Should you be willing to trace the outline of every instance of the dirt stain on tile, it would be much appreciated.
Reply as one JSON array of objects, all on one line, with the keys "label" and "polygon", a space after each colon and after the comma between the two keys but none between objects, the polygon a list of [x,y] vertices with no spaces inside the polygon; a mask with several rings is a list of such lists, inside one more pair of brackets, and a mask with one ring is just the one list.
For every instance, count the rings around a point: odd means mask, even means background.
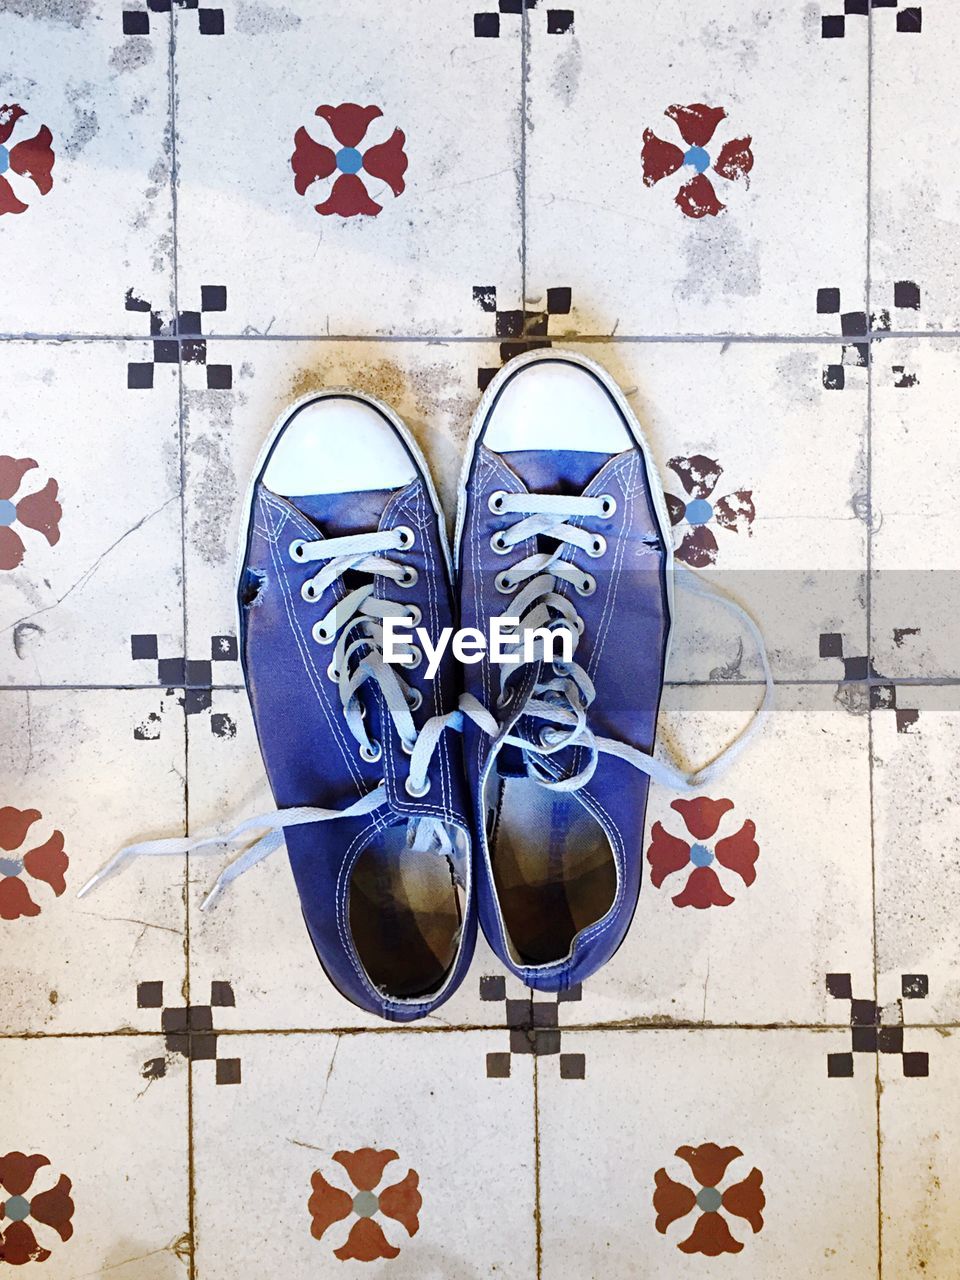
[{"label": "dirt stain on tile", "polygon": [[295,29],[302,21],[301,17],[285,7],[256,2],[256,0],[238,0],[236,12],[233,21],[234,30],[246,35],[258,35]]},{"label": "dirt stain on tile", "polygon": [[139,69],[149,64],[154,58],[154,46],[151,41],[140,38],[128,40],[114,47],[109,58],[109,66],[121,74]]},{"label": "dirt stain on tile", "polygon": [[[193,512],[188,532],[191,545],[207,565],[216,566],[226,562],[232,552],[230,531],[233,506],[239,492],[238,481],[231,461],[228,443],[232,434],[233,412],[232,398],[229,392],[207,392],[185,392],[184,412],[185,430],[190,443],[188,449],[192,478]],[[190,419],[202,403],[205,409],[212,395],[219,402],[214,405],[213,421],[208,429],[195,435],[190,430]]]},{"label": "dirt stain on tile", "polygon": [[74,123],[71,133],[61,141],[61,152],[67,156],[74,157],[80,153],[99,132],[99,122],[96,112],[90,104],[93,98],[94,88],[90,83],[84,83],[76,87],[70,87],[67,91],[67,98],[74,112]]},{"label": "dirt stain on tile", "polygon": [[94,0],[3,0],[2,11],[13,16],[30,18],[43,22],[52,22],[79,28],[90,15],[94,6]]},{"label": "dirt stain on tile", "polygon": [[551,81],[551,89],[563,106],[569,108],[577,96],[582,68],[582,52],[578,41],[574,39],[564,53],[557,59]]},{"label": "dirt stain on tile", "polygon": [[755,238],[747,239],[736,224],[724,213],[713,219],[706,219],[690,229],[683,247],[686,269],[676,286],[676,293],[681,299],[708,301],[717,296],[759,297],[761,287],[759,255],[759,241]]}]

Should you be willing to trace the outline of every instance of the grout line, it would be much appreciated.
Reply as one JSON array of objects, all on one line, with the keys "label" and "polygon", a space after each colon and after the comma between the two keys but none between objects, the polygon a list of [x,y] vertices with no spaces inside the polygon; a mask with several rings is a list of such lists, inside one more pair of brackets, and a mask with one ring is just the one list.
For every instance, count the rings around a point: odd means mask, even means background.
[{"label": "grout line", "polygon": [[[683,334],[607,334],[581,333],[551,334],[551,342],[561,347],[565,344],[724,344],[762,345],[766,344],[809,345],[867,344],[893,339],[959,339],[960,331],[944,329],[902,330],[875,330],[861,335],[796,333],[792,334],[695,333]],[[201,336],[208,341],[235,342],[389,343],[434,345],[457,344],[480,344],[496,347],[499,340],[492,335],[458,334],[308,334],[215,333],[193,334],[165,334],[166,340],[182,344]],[[0,342],[58,342],[110,343],[121,342],[144,344],[154,340],[148,334],[88,334],[25,332],[21,333],[0,333]]]},{"label": "grout line", "polygon": [[[170,109],[173,296],[174,327],[180,352],[179,313],[178,168],[177,140],[176,17],[171,7],[168,64]],[[186,471],[184,441],[184,398],[183,361],[181,357],[177,362],[178,427],[179,438],[182,640],[184,654],[188,653],[188,625],[186,583]],[[193,1094],[193,1062],[191,1056],[187,1062],[187,1119],[188,1227],[190,1242],[188,1270],[189,1280],[196,1280],[196,1205]],[[184,963],[183,996],[185,1005],[191,1006],[190,898],[189,859],[188,853],[183,861],[184,940],[183,949]],[[190,831],[189,780],[189,719],[183,715],[184,762],[183,783],[184,832]]]},{"label": "grout line", "polygon": [[[873,503],[873,440],[874,360],[872,349],[868,353],[865,456],[866,478],[866,565],[865,610],[867,662],[868,672],[873,670],[872,592],[872,562],[874,522]],[[867,144],[866,167],[866,306],[869,325],[873,311],[872,252],[872,198],[873,176],[872,149],[873,127],[873,48],[874,18],[871,4],[867,27]],[[871,863],[871,909],[874,1002],[879,1002],[879,981],[877,919],[877,882],[876,863],[873,707],[868,702],[867,713],[868,787]],[[882,1144],[881,1121],[881,1061],[878,1053],[875,1065],[877,1212],[877,1279],[882,1280],[883,1270]]]},{"label": "grout line", "polygon": [[[183,1035],[209,1037],[212,1033],[218,1037],[271,1036],[403,1036],[465,1034],[486,1035],[510,1031],[505,1022],[493,1024],[454,1024],[430,1025],[394,1024],[382,1026],[280,1027],[215,1027],[211,1030],[186,1030]],[[613,1033],[634,1034],[648,1032],[741,1032],[759,1033],[808,1032],[817,1034],[850,1033],[850,1021],[839,1023],[726,1023],[673,1019],[646,1021],[607,1023],[563,1023],[561,1033]],[[155,1040],[164,1034],[161,1029],[139,1030],[124,1027],[117,1030],[45,1032],[0,1032],[0,1041],[23,1041],[109,1039],[122,1038]],[[902,1024],[905,1032],[934,1031],[951,1035],[960,1032],[960,1022],[911,1022]]]},{"label": "grout line", "polygon": [[533,1062],[534,1149],[534,1214],[535,1236],[536,1279],[542,1280],[542,1262],[543,1258],[542,1239],[541,1176],[540,1111],[539,1104],[539,1059],[534,1055]]}]

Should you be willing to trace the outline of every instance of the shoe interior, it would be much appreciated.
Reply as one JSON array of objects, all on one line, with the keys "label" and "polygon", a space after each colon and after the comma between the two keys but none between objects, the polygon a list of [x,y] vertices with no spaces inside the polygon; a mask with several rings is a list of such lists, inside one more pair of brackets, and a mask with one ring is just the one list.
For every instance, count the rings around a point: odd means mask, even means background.
[{"label": "shoe interior", "polygon": [[[350,925],[358,955],[372,984],[392,999],[414,999],[431,995],[441,987],[457,956],[463,917],[464,895],[450,858],[437,852],[415,852],[406,846],[406,824],[385,829],[362,853],[353,868],[349,898]],[[462,833],[449,830],[455,848],[463,843]]]},{"label": "shoe interior", "polygon": [[617,874],[613,852],[602,826],[573,793],[554,791],[526,777],[499,779],[499,795],[494,797],[493,813],[488,828],[493,875],[509,941],[521,963],[539,966],[564,961],[577,934],[607,914],[616,895]]}]

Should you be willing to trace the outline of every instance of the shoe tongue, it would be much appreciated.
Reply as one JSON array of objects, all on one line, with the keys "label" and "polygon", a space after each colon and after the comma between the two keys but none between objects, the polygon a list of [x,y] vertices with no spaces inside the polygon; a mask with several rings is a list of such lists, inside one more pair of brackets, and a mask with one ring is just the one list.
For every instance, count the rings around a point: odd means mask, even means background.
[{"label": "shoe tongue", "polygon": [[327,537],[336,537],[365,532],[374,532],[379,528],[381,516],[387,503],[396,491],[391,489],[381,490],[367,490],[358,492],[303,496],[286,499],[319,529]]},{"label": "shoe tongue", "polygon": [[514,451],[503,455],[505,462],[523,481],[531,492],[579,496],[587,485],[614,454],[555,450]]}]

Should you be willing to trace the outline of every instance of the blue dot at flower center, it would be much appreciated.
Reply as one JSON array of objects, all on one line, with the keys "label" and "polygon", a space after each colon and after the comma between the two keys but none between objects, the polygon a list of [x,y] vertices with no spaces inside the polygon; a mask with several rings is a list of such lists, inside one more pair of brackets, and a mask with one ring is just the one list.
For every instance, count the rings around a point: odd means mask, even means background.
[{"label": "blue dot at flower center", "polygon": [[16,519],[16,508],[13,502],[8,499],[0,499],[0,526],[8,526],[13,524]]},{"label": "blue dot at flower center", "polygon": [[696,1199],[698,1207],[705,1212],[715,1212],[720,1208],[722,1201],[722,1196],[718,1189],[712,1188],[701,1188],[697,1195]]},{"label": "blue dot at flower center", "polygon": [[11,856],[0,857],[0,876],[4,877],[19,876],[23,868],[22,860]]},{"label": "blue dot at flower center", "polygon": [[691,146],[686,152],[684,156],[684,164],[694,168],[698,173],[702,173],[710,166],[710,158],[709,154],[703,147],[697,146]]},{"label": "blue dot at flower center", "polygon": [[4,146],[0,144],[0,174],[5,173],[9,167],[9,150]]},{"label": "blue dot at flower center", "polygon": [[30,1213],[30,1201],[18,1194],[7,1199],[4,1205],[4,1213],[6,1218],[13,1222],[22,1221],[28,1217]]},{"label": "blue dot at flower center", "polygon": [[700,843],[697,843],[691,846],[690,855],[690,860],[698,867],[708,866],[714,859],[714,854],[708,847]]},{"label": "blue dot at flower center", "polygon": [[685,517],[691,525],[703,525],[709,522],[713,515],[713,507],[706,499],[698,498],[688,503],[685,509]]},{"label": "blue dot at flower center", "polygon": [[362,154],[355,148],[351,147],[343,147],[336,155],[336,164],[340,171],[346,174],[355,174],[361,169],[363,162]]}]

